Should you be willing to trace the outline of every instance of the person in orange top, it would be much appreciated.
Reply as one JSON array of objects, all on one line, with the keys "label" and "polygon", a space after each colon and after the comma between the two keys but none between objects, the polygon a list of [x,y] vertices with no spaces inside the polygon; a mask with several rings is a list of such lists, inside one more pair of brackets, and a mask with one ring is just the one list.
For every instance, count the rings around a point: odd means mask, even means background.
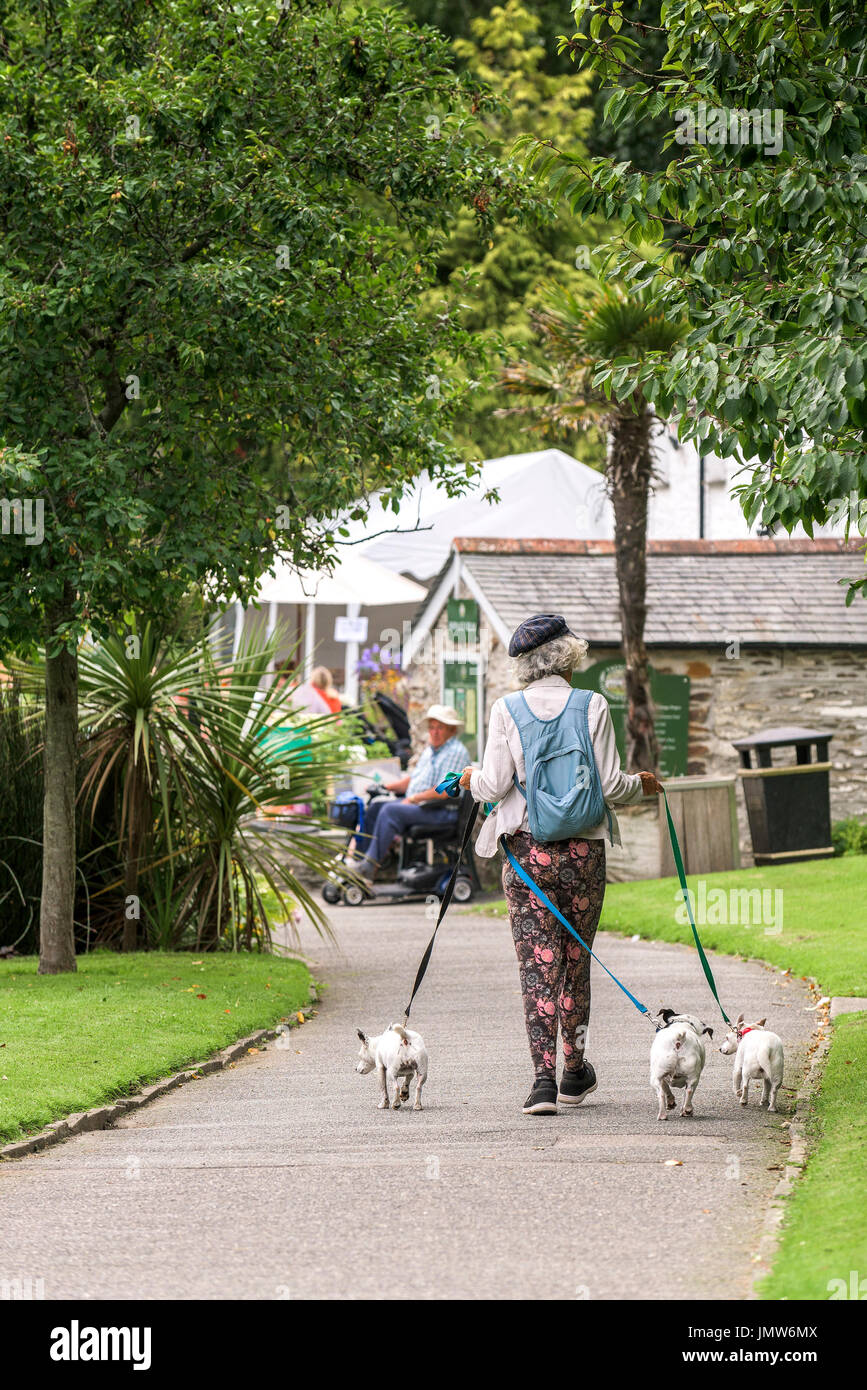
[{"label": "person in orange top", "polygon": [[311,672],[310,684],[314,690],[324,701],[331,712],[336,713],[340,712],[342,706],[339,694],[333,683],[331,672],[325,666],[318,666]]},{"label": "person in orange top", "polygon": [[314,668],[309,679],[298,686],[293,692],[292,701],[296,708],[307,710],[310,714],[319,715],[329,712],[338,713],[342,707],[340,697],[334,685],[330,671],[324,665]]}]

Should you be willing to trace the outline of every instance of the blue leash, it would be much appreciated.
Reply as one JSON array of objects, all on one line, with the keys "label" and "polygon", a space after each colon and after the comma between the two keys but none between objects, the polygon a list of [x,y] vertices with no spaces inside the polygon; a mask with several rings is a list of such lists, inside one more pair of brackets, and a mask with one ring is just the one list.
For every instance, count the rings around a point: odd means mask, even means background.
[{"label": "blue leash", "polygon": [[[655,1030],[659,1027],[648,1010],[609,969],[524,869],[505,845],[502,835],[500,841],[505,855],[515,872],[535,896],[583,947],[627,997],[638,1012],[650,1022]],[[720,1000],[712,971],[702,946],[695,922],[680,848],[667,797],[663,789],[663,795],[670,839],[677,872],[695,943],[704,974],[725,1022],[730,1023]],[[435,789],[454,798],[460,794],[459,773],[449,773]],[[457,865],[443,901],[437,923],[438,928],[449,902],[457,870]],[[432,938],[424,958],[413,993],[413,998],[429,961],[434,939]],[[475,818],[474,814],[468,826],[461,852],[461,858]],[[486,803],[484,812],[489,813],[492,808]]]},{"label": "blue leash", "polygon": [[627,997],[640,1014],[647,1018],[656,1030],[657,1026],[649,1011],[608,968],[596,954],[584,941],[575,929],[522,867],[501,840],[502,848],[513,869],[529,888],[533,894],[559,921],[602,968]]},{"label": "blue leash", "polygon": [[[657,1025],[648,1010],[604,964],[592,949],[583,940],[576,930],[537,885],[532,878],[520,865],[502,841],[501,837],[502,848],[513,869],[536,896],[602,968],[622,991],[642,1016],[646,1017],[655,1030]],[[450,772],[436,788],[437,792],[453,796],[460,795],[459,774]],[[423,963],[426,968],[433,945],[432,939]],[[485,808],[486,813],[491,809],[487,804]]]}]

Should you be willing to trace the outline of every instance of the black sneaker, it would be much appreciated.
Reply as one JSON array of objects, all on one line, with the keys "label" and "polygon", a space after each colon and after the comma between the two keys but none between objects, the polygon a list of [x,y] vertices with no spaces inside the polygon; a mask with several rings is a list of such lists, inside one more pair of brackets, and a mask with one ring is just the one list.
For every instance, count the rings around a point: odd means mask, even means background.
[{"label": "black sneaker", "polygon": [[537,1078],[529,1095],[523,1107],[523,1114],[557,1114],[557,1086],[554,1077],[545,1075]]},{"label": "black sneaker", "polygon": [[591,1064],[585,1061],[581,1071],[573,1072],[564,1070],[560,1081],[557,1099],[561,1102],[568,1105],[578,1105],[589,1095],[597,1089],[597,1080],[595,1072]]}]

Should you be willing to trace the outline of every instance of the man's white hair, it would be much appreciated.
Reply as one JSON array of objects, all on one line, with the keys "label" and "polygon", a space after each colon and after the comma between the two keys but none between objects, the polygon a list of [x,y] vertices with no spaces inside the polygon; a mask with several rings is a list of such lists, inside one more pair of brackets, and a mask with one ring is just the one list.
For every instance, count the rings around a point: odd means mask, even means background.
[{"label": "man's white hair", "polygon": [[512,668],[519,685],[524,686],[537,679],[575,669],[588,651],[588,641],[569,635],[563,635],[542,644],[529,652],[520,655],[512,659]]}]

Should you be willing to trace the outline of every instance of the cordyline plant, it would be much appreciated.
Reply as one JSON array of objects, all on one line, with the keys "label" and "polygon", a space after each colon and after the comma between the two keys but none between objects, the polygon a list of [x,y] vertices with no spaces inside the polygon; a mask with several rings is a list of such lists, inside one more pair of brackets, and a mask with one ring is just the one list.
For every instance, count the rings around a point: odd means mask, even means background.
[{"label": "cordyline plant", "polygon": [[[686,324],[667,321],[651,289],[629,292],[617,284],[600,284],[586,303],[567,291],[548,295],[549,308],[535,317],[542,340],[544,366],[525,361],[514,363],[503,372],[502,385],[511,393],[528,398],[516,411],[533,414],[542,432],[562,433],[598,426],[607,437],[605,477],[614,515],[615,554],[627,702],[626,721],[627,765],[631,771],[659,769],[645,636],[646,608],[646,547],[648,502],[654,467],[654,435],[661,427],[641,391],[629,379],[628,364],[651,355],[669,357],[686,331]],[[599,362],[614,361],[616,376],[596,385]]]},{"label": "cordyline plant", "polygon": [[[274,894],[292,936],[294,905],[302,904],[318,929],[328,932],[327,918],[297,876],[297,865],[324,877],[332,867],[334,849],[316,833],[323,827],[309,808],[327,795],[336,776],[345,770],[347,727],[343,716],[313,716],[294,707],[292,685],[273,682],[273,664],[286,636],[279,628],[269,636],[255,628],[229,663],[216,661],[207,636],[192,646],[148,623],[140,634],[133,629],[82,644],[78,654],[81,782],[77,794],[86,827],[114,828],[104,850],[123,864],[122,875],[94,888],[89,897],[103,943],[116,939],[118,923],[123,950],[142,946],[141,930],[164,948],[258,945],[269,939],[270,924],[262,888]],[[35,694],[44,686],[44,661],[37,658],[14,666],[22,688]]]},{"label": "cordyline plant", "polygon": [[[124,903],[139,899],[139,878],[150,857],[156,825],[160,823],[168,853],[172,854],[174,821],[179,813],[186,828],[186,811],[191,802],[188,766],[201,741],[198,724],[190,718],[190,700],[196,710],[202,678],[202,651],[197,648],[179,648],[160,635],[151,622],[146,624],[142,633],[108,634],[96,645],[87,644],[79,650],[79,710],[84,768],[79,794],[93,820],[105,799],[116,792],[119,805],[114,809],[119,845],[123,847],[124,876],[122,890]],[[137,949],[139,913],[125,912],[122,940],[124,950]]]},{"label": "cordyline plant", "polygon": [[[472,205],[485,227],[517,188],[510,166],[487,156],[473,116],[487,102],[470,77],[454,73],[444,40],[391,9],[343,9],[337,1],[70,0],[62,5],[21,0],[0,9],[0,651],[46,648],[44,851],[40,930],[40,971],[73,970],[74,811],[79,639],[113,632],[127,611],[144,623],[171,611],[195,583],[209,601],[246,597],[277,553],[306,567],[321,563],[332,541],[318,521],[347,508],[376,486],[398,497],[406,481],[426,469],[457,489],[464,478],[446,441],[455,402],[441,363],[473,360],[472,344],[449,311],[427,320],[416,307],[457,207]],[[269,483],[275,456],[283,460],[278,496]],[[435,400],[424,389],[433,372],[442,384]]]},{"label": "cordyline plant", "polygon": [[[623,247],[614,269],[639,286],[657,277],[659,265],[636,248],[638,241],[664,243],[677,257],[663,289],[666,316],[690,322],[690,332],[669,360],[630,361],[628,376],[663,418],[679,417],[681,437],[695,439],[702,450],[753,461],[751,477],[739,490],[748,521],[788,529],[843,519],[854,533],[867,534],[867,36],[863,0],[768,0],[745,4],[735,0],[666,0],[659,11],[668,49],[657,73],[642,72],[643,32],[634,10],[618,0],[575,0],[575,34],[561,40],[583,72],[594,71],[610,89],[604,115],[615,131],[645,119],[668,118],[670,161],[666,168],[645,173],[628,161],[594,158],[530,138],[524,142],[528,160],[575,214],[620,219],[634,248]],[[618,370],[612,360],[598,367],[598,384]],[[867,582],[860,578],[847,593],[848,603]]]}]

